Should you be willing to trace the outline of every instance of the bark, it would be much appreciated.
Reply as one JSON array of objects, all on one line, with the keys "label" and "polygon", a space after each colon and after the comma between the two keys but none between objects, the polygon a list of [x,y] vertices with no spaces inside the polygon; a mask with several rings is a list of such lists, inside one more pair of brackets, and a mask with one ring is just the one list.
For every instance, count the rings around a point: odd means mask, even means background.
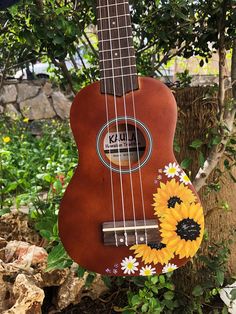
[{"label": "bark", "polygon": [[65,79],[67,80],[68,84],[69,87],[71,91],[75,94],[76,94],[76,90],[74,89],[73,84],[72,77],[66,65],[65,61],[61,61],[59,62],[54,59],[53,60],[54,65],[60,68],[62,72]]},{"label": "bark", "polygon": [[233,41],[232,58],[231,71],[231,75],[232,87],[233,97],[236,103],[236,37]]},{"label": "bark", "polygon": [[74,57],[70,51],[69,53],[70,59],[76,71],[80,70],[79,69],[77,64],[74,58]]}]

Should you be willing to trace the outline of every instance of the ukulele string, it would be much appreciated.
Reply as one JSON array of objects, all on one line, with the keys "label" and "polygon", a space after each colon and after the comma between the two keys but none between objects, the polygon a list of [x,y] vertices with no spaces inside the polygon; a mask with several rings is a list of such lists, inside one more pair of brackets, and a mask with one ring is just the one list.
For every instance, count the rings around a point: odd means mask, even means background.
[{"label": "ukulele string", "polygon": [[[138,160],[139,177],[140,185],[141,198],[142,206],[143,218],[144,222],[145,240],[146,244],[148,244],[147,229],[146,215],[144,198],[143,187],[142,176],[142,172],[140,164],[140,154],[138,144],[138,135],[137,126],[136,113],[135,102],[134,87],[132,73],[131,69],[132,59],[130,54],[130,50],[128,50],[128,54],[130,66],[129,71],[130,69],[130,80],[131,86],[132,104],[134,117],[135,133],[136,141],[136,145]],[[127,41],[127,45],[129,44],[128,39],[128,17],[129,16],[125,15],[126,33]],[[124,1],[124,11],[126,8],[126,4]]]},{"label": "ukulele string", "polygon": [[[115,211],[114,192],[113,178],[112,165],[111,158],[109,158],[110,166],[110,177],[111,191],[112,211],[113,221],[114,229],[115,243],[117,247],[118,245],[118,241],[116,229],[116,215]],[[104,62],[105,57],[103,55],[105,53],[102,53],[102,61],[103,67],[102,65],[105,81],[104,79],[105,98],[106,117],[107,123],[107,129],[108,139],[110,138],[109,119],[109,108],[108,103],[107,88],[106,81],[105,64],[105,60]],[[103,37],[102,24],[102,20],[99,22],[101,23],[100,28],[101,44],[101,48],[102,52],[104,50]],[[100,17],[102,16],[101,2],[99,5],[99,3],[100,1],[98,1]],[[109,152],[110,154],[110,150],[109,148]]]},{"label": "ukulele string", "polygon": [[[119,132],[118,123],[118,116],[117,105],[116,92],[115,77],[114,70],[113,53],[113,49],[111,33],[111,18],[110,13],[109,4],[108,0],[106,0],[107,11],[108,15],[108,21],[109,27],[108,27],[110,39],[111,62],[112,64],[111,68],[112,72],[113,90],[113,94],[115,113],[115,120],[116,126],[117,138],[119,138],[118,130]],[[117,145],[118,150],[119,162],[119,172],[120,182],[121,196],[122,212],[124,228],[124,231],[125,245],[128,246],[128,242],[126,226],[125,208],[124,201],[123,181],[123,180],[121,168],[120,146],[118,141],[118,147]]]},{"label": "ukulele string", "polygon": [[131,168],[131,159],[130,155],[129,138],[128,126],[127,111],[127,107],[125,91],[124,78],[124,73],[122,65],[122,61],[121,38],[119,21],[118,16],[119,15],[117,2],[115,2],[116,10],[118,34],[119,49],[118,47],[120,59],[121,73],[122,88],[123,94],[123,103],[125,120],[126,136],[127,143],[128,157],[129,170],[130,184],[131,192],[132,206],[133,216],[135,235],[135,239],[137,245],[138,243],[137,225],[136,222],[136,213],[134,195],[133,184],[133,180]]}]

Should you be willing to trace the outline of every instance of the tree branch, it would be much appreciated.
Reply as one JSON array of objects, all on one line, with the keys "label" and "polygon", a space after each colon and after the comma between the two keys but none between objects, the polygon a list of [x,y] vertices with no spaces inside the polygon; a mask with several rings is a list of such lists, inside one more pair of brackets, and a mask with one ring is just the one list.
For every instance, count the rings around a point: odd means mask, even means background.
[{"label": "tree branch", "polygon": [[[222,6],[223,8],[219,26],[219,84],[218,103],[220,110],[220,121],[222,138],[220,143],[212,148],[202,168],[200,168],[193,182],[193,184],[198,192],[202,187],[206,185],[206,182],[209,176],[216,167],[218,163],[224,154],[227,144],[229,138],[234,130],[234,124],[236,112],[236,97],[235,84],[232,84],[232,86],[234,101],[234,105],[230,107],[225,104],[225,88],[224,84],[225,78],[226,52],[225,46],[226,12],[227,0],[224,0]],[[233,43],[232,64],[231,78],[231,82],[233,83],[236,78],[236,44],[234,39]]]},{"label": "tree branch", "polygon": [[234,129],[234,124],[236,112],[236,87],[234,83],[236,79],[236,39],[234,39],[233,42],[232,63],[231,74],[232,89],[234,102],[232,107],[230,108],[227,106],[224,107],[224,115],[222,119],[222,138],[221,143],[215,146],[210,153],[202,168],[198,172],[193,183],[193,184],[198,192],[206,183],[207,179],[211,173],[215,168],[225,152],[225,151],[229,137],[232,136]]}]

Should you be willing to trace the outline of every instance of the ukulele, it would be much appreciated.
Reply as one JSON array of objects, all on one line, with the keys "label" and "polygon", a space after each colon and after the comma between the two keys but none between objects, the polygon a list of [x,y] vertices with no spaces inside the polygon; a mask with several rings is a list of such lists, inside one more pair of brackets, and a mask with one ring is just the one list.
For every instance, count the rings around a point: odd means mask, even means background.
[{"label": "ukulele", "polygon": [[72,259],[84,268],[104,275],[121,276],[145,276],[169,272],[185,264],[197,251],[203,238],[204,222],[203,210],[198,197],[188,177],[177,163],[173,151],[173,142],[177,117],[177,106],[171,91],[162,83],[156,79],[145,77],[138,77],[133,42],[128,0],[97,0],[97,12],[99,47],[100,81],[87,86],[77,94],[72,105],[70,118],[71,126],[79,152],[79,164],[61,202],[59,213],[59,234],[66,250]]}]

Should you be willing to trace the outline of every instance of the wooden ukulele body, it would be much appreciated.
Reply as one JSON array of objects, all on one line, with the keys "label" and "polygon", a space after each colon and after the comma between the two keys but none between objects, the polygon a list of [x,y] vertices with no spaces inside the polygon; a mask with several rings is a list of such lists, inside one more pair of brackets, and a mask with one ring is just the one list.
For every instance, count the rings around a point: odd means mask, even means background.
[{"label": "wooden ukulele body", "polygon": [[[137,256],[137,251],[131,250],[133,243],[127,243],[130,245],[105,245],[104,242],[102,226],[104,222],[112,222],[114,218],[112,207],[111,178],[113,183],[114,195],[115,221],[124,222],[123,207],[125,211],[125,221],[134,221],[134,206],[135,208],[135,220],[144,220],[143,212],[142,193],[140,185],[140,170],[142,177],[143,198],[145,210],[145,219],[160,221],[154,210],[154,195],[161,186],[172,180],[190,191],[195,197],[195,202],[199,202],[198,198],[191,183],[186,186],[177,178],[169,178],[163,172],[166,165],[177,163],[173,151],[173,142],[177,116],[177,107],[172,93],[163,83],[151,78],[139,78],[139,89],[122,97],[107,96],[109,112],[109,121],[116,119],[114,101],[116,99],[117,117],[129,116],[129,123],[132,124],[133,119],[142,123],[152,138],[148,138],[147,134],[143,134],[146,142],[146,150],[141,159],[145,160],[149,151],[150,155],[140,169],[120,175],[119,171],[111,171],[100,159],[98,149],[104,143],[98,144],[98,134],[107,122],[105,95],[100,93],[100,84],[97,82],[85,88],[78,93],[71,108],[71,126],[79,151],[79,164],[62,200],[59,215],[59,233],[66,250],[71,257],[82,267],[101,274],[116,275],[135,275],[146,274],[144,270],[149,267],[151,274],[163,272],[163,267],[168,264],[178,267],[185,263],[190,256],[186,253],[172,255],[170,260],[161,263],[154,259],[142,258]],[[134,117],[133,104],[134,100],[136,114]],[[202,238],[202,229],[198,236]],[[155,231],[160,235],[159,230]]]}]

